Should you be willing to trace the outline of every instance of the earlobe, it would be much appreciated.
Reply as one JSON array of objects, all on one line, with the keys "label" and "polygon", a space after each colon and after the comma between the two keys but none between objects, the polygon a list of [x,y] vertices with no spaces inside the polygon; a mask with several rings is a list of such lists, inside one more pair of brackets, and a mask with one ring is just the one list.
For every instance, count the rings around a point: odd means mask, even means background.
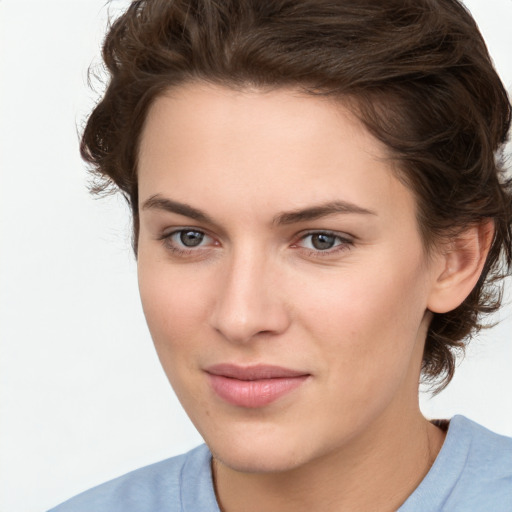
[{"label": "earlobe", "polygon": [[470,227],[449,241],[440,252],[436,272],[428,303],[428,309],[435,313],[446,313],[455,309],[466,299],[477,283],[485,263],[494,235],[494,224],[491,219],[478,225]]}]

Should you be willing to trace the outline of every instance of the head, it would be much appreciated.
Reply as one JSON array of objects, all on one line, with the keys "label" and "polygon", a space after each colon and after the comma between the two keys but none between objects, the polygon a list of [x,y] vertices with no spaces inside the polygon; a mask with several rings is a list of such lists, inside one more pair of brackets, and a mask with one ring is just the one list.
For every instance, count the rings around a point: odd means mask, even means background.
[{"label": "head", "polygon": [[[146,175],[149,155],[159,151],[168,158],[170,175],[175,161],[183,163],[167,186],[178,190],[196,172],[184,173],[187,165],[180,150],[189,143],[182,139],[188,104],[192,113],[190,127],[201,132],[201,115],[212,136],[200,132],[197,140],[224,143],[230,138],[215,137],[216,126],[224,126],[216,113],[233,110],[233,119],[255,140],[265,132],[251,133],[251,120],[284,109],[275,120],[276,126],[295,117],[296,126],[314,125],[325,141],[324,152],[336,152],[332,137],[339,136],[354,144],[339,143],[345,152],[359,147],[355,161],[368,153],[386,178],[371,177],[356,166],[348,174],[332,175],[329,166],[323,190],[352,182],[352,191],[371,180],[388,192],[387,215],[398,203],[413,214],[419,247],[406,217],[396,211],[392,214],[404,225],[400,242],[400,230],[395,232],[397,242],[413,248],[411,256],[420,268],[437,269],[436,260],[464,244],[468,233],[479,232],[478,238],[485,247],[477,278],[458,300],[447,305],[432,301],[413,323],[421,332],[421,345],[408,348],[420,352],[419,359],[423,378],[443,388],[453,376],[456,353],[480,327],[483,315],[500,307],[499,280],[510,267],[512,256],[512,192],[499,157],[509,129],[511,112],[507,94],[493,66],[474,20],[458,0],[364,1],[329,1],[183,0],[136,0],[112,26],[105,41],[103,56],[111,78],[104,96],[90,116],[82,140],[81,152],[99,178],[95,191],[105,190],[112,185],[123,193],[132,208],[135,253],[140,252],[141,207],[153,193]],[[267,205],[252,205],[277,215],[269,203],[287,198],[282,190],[302,190],[292,173],[260,173],[269,191]],[[244,182],[244,172],[254,177],[255,169],[241,170],[240,185],[232,193],[254,195],[258,181]],[[418,285],[418,306],[424,302],[425,271],[420,280],[404,281],[401,286]],[[157,132],[167,133],[170,150],[154,142]],[[315,178],[307,173],[311,202],[316,199]],[[276,313],[274,320],[276,333],[289,321]],[[394,281],[380,281],[375,288],[394,287]],[[221,159],[218,145],[210,154]],[[397,298],[393,306],[408,305]],[[342,124],[336,128],[337,115],[342,116]],[[165,118],[179,124],[167,127]],[[291,201],[286,211],[297,210]],[[214,318],[221,323],[220,308]],[[372,285],[362,288],[371,295]],[[196,182],[208,177],[194,176]],[[237,182],[234,174],[228,183]],[[315,302],[321,310],[322,299]]]},{"label": "head", "polygon": [[135,1],[113,25],[105,41],[103,56],[111,78],[106,94],[91,115],[82,139],[82,154],[98,177],[96,192],[113,185],[125,195],[133,211],[134,245],[136,253],[139,227],[137,161],[141,133],[150,105],[166,91],[196,81],[220,85],[236,91],[247,88],[276,89],[290,87],[313,96],[328,96],[351,110],[370,132],[387,147],[396,175],[413,191],[417,202],[417,219],[426,250],[481,222],[493,221],[494,236],[481,277],[469,296],[453,311],[434,315],[428,331],[423,362],[423,378],[437,384],[439,390],[448,383],[454,372],[455,352],[480,328],[482,315],[496,310],[501,300],[496,284],[511,261],[511,194],[501,166],[500,150],[507,137],[510,121],[510,104],[475,23],[462,4],[456,0],[395,2],[290,2],[222,1]]}]

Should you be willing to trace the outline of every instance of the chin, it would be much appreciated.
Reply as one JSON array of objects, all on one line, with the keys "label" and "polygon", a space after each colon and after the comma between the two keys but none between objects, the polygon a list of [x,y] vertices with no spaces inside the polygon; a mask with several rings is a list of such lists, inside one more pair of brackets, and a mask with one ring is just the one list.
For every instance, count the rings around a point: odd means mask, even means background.
[{"label": "chin", "polygon": [[254,432],[249,428],[243,433],[226,432],[223,436],[214,435],[209,437],[205,435],[205,440],[215,458],[221,463],[235,471],[247,473],[273,473],[290,471],[299,467],[310,459],[309,448],[307,440],[301,440],[299,436],[294,436],[292,432],[279,432],[279,428],[275,427],[266,432]]},{"label": "chin", "polygon": [[[304,461],[299,459],[296,453],[292,453],[281,450],[243,449],[232,446],[229,450],[217,450],[216,447],[210,447],[214,458],[226,466],[235,471],[243,473],[280,473],[294,470],[302,465]],[[302,459],[305,454],[301,454]]]}]

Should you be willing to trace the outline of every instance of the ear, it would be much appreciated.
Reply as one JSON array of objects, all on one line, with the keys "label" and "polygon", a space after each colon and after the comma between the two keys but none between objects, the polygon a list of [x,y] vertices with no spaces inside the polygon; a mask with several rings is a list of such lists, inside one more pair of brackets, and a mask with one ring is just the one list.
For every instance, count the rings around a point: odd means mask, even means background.
[{"label": "ear", "polygon": [[454,310],[466,299],[477,283],[486,260],[494,235],[494,224],[491,219],[469,228],[457,236],[440,249],[436,259],[434,274],[434,281],[427,306],[429,310],[435,313],[444,313]]}]

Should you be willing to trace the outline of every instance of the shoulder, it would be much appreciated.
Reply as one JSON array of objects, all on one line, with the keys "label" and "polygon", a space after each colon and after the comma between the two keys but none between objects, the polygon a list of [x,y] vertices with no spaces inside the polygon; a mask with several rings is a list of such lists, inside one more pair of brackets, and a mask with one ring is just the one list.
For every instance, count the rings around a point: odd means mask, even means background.
[{"label": "shoulder", "polygon": [[[196,477],[201,474],[201,468],[206,476],[205,466],[209,468],[210,452],[204,444],[188,453],[164,460],[136,470],[95,487],[76,496],[54,508],[49,512],[136,512],[182,511],[181,482],[187,472],[192,472]],[[201,493],[201,487],[209,486],[209,478],[204,481],[195,481],[198,487],[197,492]]]},{"label": "shoulder", "polygon": [[[466,444],[459,447],[462,452],[466,454],[465,464],[458,483],[457,490],[477,501],[485,499],[488,506],[493,503],[493,496],[496,501],[494,511],[505,510],[499,507],[500,503],[507,504],[508,510],[512,509],[512,438],[497,434],[463,417],[459,416],[453,419],[458,422],[461,435],[466,440]],[[508,501],[498,502],[499,499]]]},{"label": "shoulder", "polygon": [[465,512],[469,509],[473,512],[510,512],[512,505],[512,439],[495,433],[462,416],[455,416],[450,422],[446,440],[431,469],[420,485],[401,508],[400,512],[437,510],[455,512]]},{"label": "shoulder", "polygon": [[462,416],[456,416],[453,420],[462,436],[467,438],[469,442],[468,457],[468,464],[476,463],[480,468],[482,464],[490,464],[489,470],[500,473],[512,475],[512,438],[497,434],[478,424]]}]

